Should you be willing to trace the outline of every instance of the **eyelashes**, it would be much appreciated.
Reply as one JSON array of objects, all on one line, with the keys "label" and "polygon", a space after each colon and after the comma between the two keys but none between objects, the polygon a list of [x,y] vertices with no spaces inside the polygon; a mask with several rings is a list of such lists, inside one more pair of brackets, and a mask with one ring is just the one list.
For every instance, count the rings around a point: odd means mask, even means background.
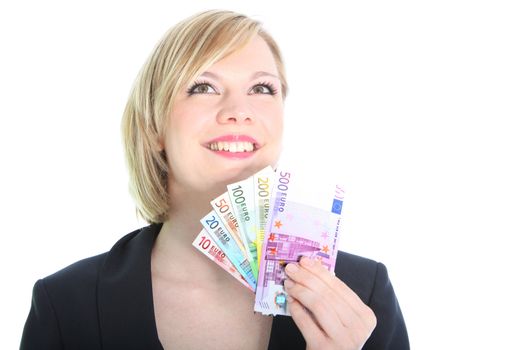
[{"label": "eyelashes", "polygon": [[[217,93],[217,89],[210,83],[206,81],[195,81],[191,86],[191,87],[187,89],[186,93],[189,95],[200,94],[210,94]],[[257,92],[254,94],[276,95],[278,91],[272,83],[268,82],[259,82],[252,87],[250,91],[253,91],[255,88],[262,87],[266,89],[266,92]],[[198,91],[202,87],[210,87],[213,91],[209,93],[209,89]]]},{"label": "eyelashes", "polygon": [[186,90],[188,91],[186,91],[188,95],[191,95],[199,93],[207,93],[205,92],[196,92],[195,90],[200,87],[204,87],[208,86],[215,90],[213,86],[209,83],[205,81],[195,81],[191,86],[191,87]]},{"label": "eyelashes", "polygon": [[[273,95],[277,94],[277,90],[273,84],[269,82],[261,82],[253,86],[252,90],[256,87],[264,87],[270,91],[266,94]],[[264,92],[263,94],[265,94]]]}]

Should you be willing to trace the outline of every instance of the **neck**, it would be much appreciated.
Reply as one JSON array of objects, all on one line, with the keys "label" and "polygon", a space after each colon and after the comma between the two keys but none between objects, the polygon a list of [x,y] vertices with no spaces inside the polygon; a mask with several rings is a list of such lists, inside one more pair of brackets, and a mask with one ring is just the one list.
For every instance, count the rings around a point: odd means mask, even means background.
[{"label": "neck", "polygon": [[[169,219],[165,221],[155,243],[152,255],[152,272],[164,278],[176,281],[192,281],[193,285],[205,287],[222,285],[224,283],[230,283],[233,279],[217,265],[192,246],[192,243],[202,228],[200,221],[212,208],[209,201],[221,194],[221,190],[204,192],[178,190],[169,194],[171,199]],[[225,186],[220,188],[225,191]]]}]

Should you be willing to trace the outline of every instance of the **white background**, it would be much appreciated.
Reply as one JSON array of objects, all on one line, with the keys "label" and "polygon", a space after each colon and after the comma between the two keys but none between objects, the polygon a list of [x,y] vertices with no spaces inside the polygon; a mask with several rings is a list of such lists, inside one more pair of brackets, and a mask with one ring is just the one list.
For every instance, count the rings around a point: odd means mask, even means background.
[{"label": "white background", "polygon": [[81,258],[107,251],[118,238],[144,224],[136,219],[129,194],[118,125],[132,82],[152,48],[166,30],[180,20],[202,9],[221,8],[240,11],[262,21],[279,43],[284,54],[291,90],[286,105],[286,149],[291,159],[300,159],[305,171],[317,172],[319,180],[328,172],[337,173],[347,184],[349,194],[345,203],[346,230],[341,249],[386,263],[407,323],[413,349],[467,349],[521,348],[524,323],[523,243],[517,241],[525,232],[525,20],[525,13],[519,1],[404,1],[324,2],[308,5],[302,2],[191,1],[105,2],[19,1],[0,5],[0,124],[1,248],[0,349],[17,348],[29,307],[33,282]]}]

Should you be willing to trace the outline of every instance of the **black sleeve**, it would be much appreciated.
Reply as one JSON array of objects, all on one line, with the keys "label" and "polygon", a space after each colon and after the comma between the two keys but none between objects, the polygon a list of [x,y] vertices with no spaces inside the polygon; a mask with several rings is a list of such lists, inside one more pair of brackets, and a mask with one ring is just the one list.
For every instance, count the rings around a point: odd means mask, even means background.
[{"label": "black sleeve", "polygon": [[32,297],[32,303],[30,311],[24,327],[23,333],[20,346],[20,350],[45,349],[63,349],[56,314],[51,303],[43,280],[39,280],[34,285]]},{"label": "black sleeve", "polygon": [[404,320],[396,297],[385,266],[381,263],[378,263],[373,290],[368,305],[375,313],[377,320],[377,325],[370,337],[363,347],[363,350],[401,350],[410,349],[408,336]]}]

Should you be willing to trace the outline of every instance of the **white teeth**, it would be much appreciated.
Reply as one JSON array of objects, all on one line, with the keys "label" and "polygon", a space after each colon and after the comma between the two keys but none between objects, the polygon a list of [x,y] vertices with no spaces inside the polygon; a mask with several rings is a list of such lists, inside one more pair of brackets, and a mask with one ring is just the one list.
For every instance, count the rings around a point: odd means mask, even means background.
[{"label": "white teeth", "polygon": [[209,145],[209,148],[213,151],[228,151],[234,153],[250,152],[254,151],[255,147],[253,143],[247,142],[225,142],[221,141],[219,142],[214,142]]}]

